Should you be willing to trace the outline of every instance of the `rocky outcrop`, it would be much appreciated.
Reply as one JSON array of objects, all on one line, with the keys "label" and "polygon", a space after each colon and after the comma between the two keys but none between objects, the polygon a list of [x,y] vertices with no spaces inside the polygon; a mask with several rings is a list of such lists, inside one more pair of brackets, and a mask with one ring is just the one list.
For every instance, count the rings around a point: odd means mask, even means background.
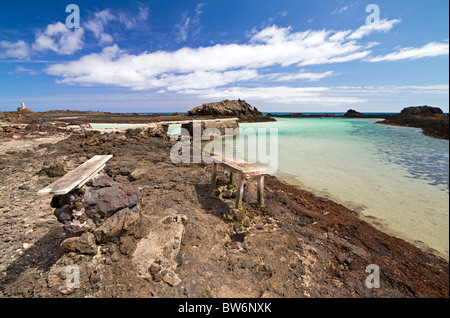
[{"label": "rocky outcrop", "polygon": [[138,190],[125,178],[114,180],[106,175],[97,175],[93,180],[83,187],[61,196],[54,196],[51,204],[55,209],[54,214],[59,222],[64,225],[64,230],[68,238],[63,241],[60,247],[62,252],[77,252],[83,254],[96,254],[98,246],[112,241],[120,244],[122,236],[132,236],[139,237],[140,209],[138,202]]},{"label": "rocky outcrop", "polygon": [[443,114],[443,112],[440,108],[436,107],[424,106],[415,106],[411,107],[408,107],[403,109],[400,114],[399,116],[403,117],[410,116],[432,116],[435,114]]},{"label": "rocky outcrop", "polygon": [[444,139],[449,139],[449,116],[444,114],[440,108],[427,106],[415,106],[409,107],[403,109],[400,114],[394,115],[379,123],[383,124],[400,126],[420,128],[422,129],[424,134],[434,137]]},{"label": "rocky outcrop", "polygon": [[[36,113],[30,109],[26,108],[23,106],[17,108],[17,112],[12,114],[8,119],[10,121],[16,123],[25,123],[29,124],[33,123],[33,124],[40,120],[40,114]],[[43,122],[43,120],[40,121]]]},{"label": "rocky outcrop", "polygon": [[361,118],[365,117],[364,114],[361,113],[355,110],[351,109],[347,111],[344,115],[345,118]]},{"label": "rocky outcrop", "polygon": [[[390,117],[392,115],[388,114],[377,113],[371,114],[364,114],[357,111],[353,109],[349,109],[343,116],[344,119],[345,118],[383,118],[385,119]],[[342,117],[342,116],[335,116],[338,117]]]},{"label": "rocky outcrop", "polygon": [[189,116],[203,116],[226,117],[248,118],[257,117],[263,117],[263,114],[254,107],[253,107],[244,100],[237,99],[239,100],[224,100],[219,102],[211,103],[207,103],[197,107],[186,113]]}]

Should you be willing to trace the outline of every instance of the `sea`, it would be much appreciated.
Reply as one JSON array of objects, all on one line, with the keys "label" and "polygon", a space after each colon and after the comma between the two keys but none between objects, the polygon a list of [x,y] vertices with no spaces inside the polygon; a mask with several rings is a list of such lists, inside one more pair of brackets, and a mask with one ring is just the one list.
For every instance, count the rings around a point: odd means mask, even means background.
[{"label": "sea", "polygon": [[318,195],[340,203],[359,213],[361,218],[387,233],[403,239],[425,249],[432,249],[448,260],[449,252],[449,141],[426,136],[422,134],[421,129],[377,124],[380,119],[363,119],[329,118],[277,118],[277,122],[253,123],[240,124],[240,129],[257,128],[266,128],[268,134],[271,128],[278,129],[278,166],[275,175],[286,182],[297,185]]},{"label": "sea", "polygon": [[[434,251],[449,260],[449,141],[430,137],[422,134],[421,129],[377,124],[380,119],[354,119],[338,117],[308,118],[280,118],[275,116],[288,113],[272,113],[277,122],[248,123],[240,124],[241,130],[265,128],[268,135],[271,128],[277,130],[277,164],[273,174],[282,180],[297,185],[317,195],[337,202],[359,213],[360,217],[380,230],[409,242],[421,248]],[[169,134],[179,134],[180,125],[169,126]],[[266,154],[271,152],[270,146],[268,141]],[[256,162],[264,166],[267,162],[260,162]],[[308,116],[317,113],[303,113]],[[345,114],[333,113],[337,116]],[[102,128],[115,128],[110,126]]]}]

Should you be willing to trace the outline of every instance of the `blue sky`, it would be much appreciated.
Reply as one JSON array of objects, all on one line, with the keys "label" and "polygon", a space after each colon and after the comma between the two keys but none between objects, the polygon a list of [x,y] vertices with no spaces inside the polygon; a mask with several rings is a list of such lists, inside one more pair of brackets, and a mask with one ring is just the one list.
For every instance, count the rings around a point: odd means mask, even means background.
[{"label": "blue sky", "polygon": [[[341,112],[351,108],[366,112],[396,112],[411,105],[433,105],[449,112],[449,4],[447,0],[415,1],[250,0],[160,1],[10,1],[0,0],[0,110],[13,110],[23,102],[31,109],[39,111],[55,109],[94,110],[117,112],[183,112],[203,103],[238,98],[243,99],[264,112]],[[66,6],[75,3],[80,9],[79,28],[68,28]],[[379,11],[379,20],[373,8],[372,3]]]}]

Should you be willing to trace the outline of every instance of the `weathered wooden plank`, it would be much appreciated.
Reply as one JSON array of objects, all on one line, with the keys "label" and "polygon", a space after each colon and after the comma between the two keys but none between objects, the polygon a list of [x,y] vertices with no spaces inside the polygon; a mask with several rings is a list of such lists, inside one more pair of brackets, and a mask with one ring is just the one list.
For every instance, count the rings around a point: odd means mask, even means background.
[{"label": "weathered wooden plank", "polygon": [[265,174],[267,174],[267,170],[254,164],[246,162],[242,160],[218,156],[213,156],[212,159],[214,162],[228,169],[233,172],[246,174],[244,175],[249,176],[255,176]]},{"label": "weathered wooden plank", "polygon": [[81,188],[83,186],[96,175],[102,170],[104,169],[105,165],[106,164],[102,164],[101,166],[96,169],[91,173],[87,176],[86,177],[81,183],[76,186],[77,189]]},{"label": "weathered wooden plank", "polygon": [[66,194],[78,186],[83,185],[98,173],[102,169],[104,168],[105,164],[108,160],[112,158],[112,155],[102,156],[98,155],[93,157],[75,169],[68,173],[64,176],[38,192],[39,195],[51,194],[58,195]]}]

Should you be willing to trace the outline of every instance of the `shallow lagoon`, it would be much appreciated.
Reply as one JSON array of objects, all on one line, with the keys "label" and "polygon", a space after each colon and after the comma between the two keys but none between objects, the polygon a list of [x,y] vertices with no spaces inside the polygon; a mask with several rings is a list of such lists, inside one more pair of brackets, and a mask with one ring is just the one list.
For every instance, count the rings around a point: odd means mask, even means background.
[{"label": "shallow lagoon", "polygon": [[241,129],[252,128],[278,128],[278,169],[275,175],[291,183],[296,183],[309,190],[343,204],[359,212],[362,218],[389,233],[423,247],[430,247],[438,251],[448,259],[449,249],[449,141],[429,137],[422,134],[420,129],[375,124],[376,119],[312,118],[286,119],[280,117],[277,122],[265,123],[241,124]]}]

